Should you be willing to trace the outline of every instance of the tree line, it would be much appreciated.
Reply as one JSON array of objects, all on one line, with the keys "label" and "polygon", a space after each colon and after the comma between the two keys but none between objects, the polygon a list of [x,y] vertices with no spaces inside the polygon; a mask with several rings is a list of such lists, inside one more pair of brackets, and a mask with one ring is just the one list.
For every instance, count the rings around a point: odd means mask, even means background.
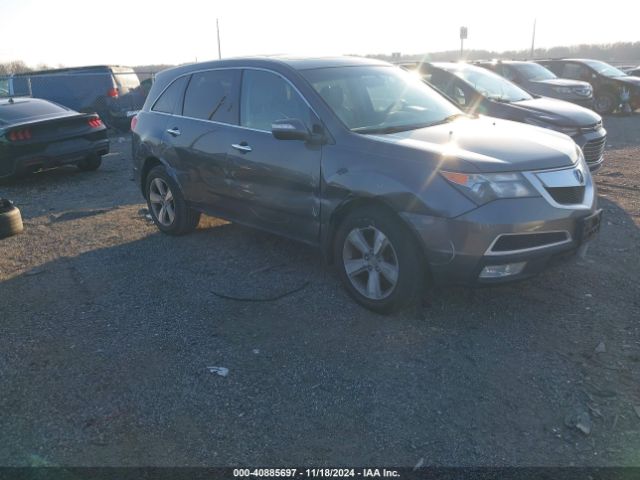
[{"label": "tree line", "polygon": [[[483,50],[465,50],[462,57],[467,60],[505,59],[523,60],[570,57],[595,59],[617,64],[627,64],[636,65],[640,64],[640,42],[619,42],[607,44],[583,44],[568,46],[560,46],[549,48],[536,48],[532,58],[530,49],[499,51]],[[367,55],[367,57],[393,61],[456,61],[460,59],[460,50],[455,50],[438,52],[395,56],[385,54]]]},{"label": "tree line", "polygon": [[[533,59],[569,57],[573,57],[597,59],[616,64],[640,65],[640,42],[619,42],[607,44],[584,44],[569,46],[561,46],[549,48],[538,48],[534,50]],[[371,54],[366,56],[370,58],[376,58],[391,61],[454,61],[460,59],[460,53],[457,49],[448,51],[395,56],[386,54]],[[464,52],[464,60],[499,59],[531,60],[531,52],[528,48],[520,50],[509,50],[500,52],[487,50],[468,50]],[[21,60],[0,63],[0,75],[27,73],[31,71],[49,69],[54,67],[43,64],[31,67]],[[135,72],[146,73],[154,73],[171,65],[147,65],[134,67]]]}]

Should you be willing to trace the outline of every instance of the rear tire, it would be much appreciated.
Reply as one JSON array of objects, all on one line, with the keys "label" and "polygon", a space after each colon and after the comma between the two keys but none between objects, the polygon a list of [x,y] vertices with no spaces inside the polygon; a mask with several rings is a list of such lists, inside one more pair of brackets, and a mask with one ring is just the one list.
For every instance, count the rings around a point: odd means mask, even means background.
[{"label": "rear tire", "polygon": [[171,235],[183,235],[191,232],[196,229],[200,219],[201,213],[188,206],[178,185],[172,177],[168,174],[163,166],[156,166],[148,172],[145,183],[145,196],[147,200],[148,208],[154,222],[161,232]]},{"label": "rear tire", "polygon": [[10,201],[4,199],[0,199],[0,239],[6,238],[21,233],[23,230],[23,225],[20,210],[13,205]]},{"label": "rear tire", "polygon": [[417,243],[410,231],[394,214],[373,206],[367,206],[353,211],[343,220],[336,234],[334,244],[334,256],[341,280],[350,295],[365,308],[380,313],[388,313],[403,309],[416,303],[423,289],[425,268],[423,256]]},{"label": "rear tire", "polygon": [[98,155],[92,155],[78,162],[77,165],[78,169],[82,171],[94,171],[98,169],[101,165],[102,157]]}]

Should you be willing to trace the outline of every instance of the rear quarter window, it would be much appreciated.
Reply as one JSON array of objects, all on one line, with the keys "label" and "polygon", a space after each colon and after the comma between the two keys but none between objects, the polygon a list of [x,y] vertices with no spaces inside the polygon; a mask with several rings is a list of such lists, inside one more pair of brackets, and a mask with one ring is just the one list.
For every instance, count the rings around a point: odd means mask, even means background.
[{"label": "rear quarter window", "polygon": [[182,107],[182,101],[184,90],[189,78],[188,75],[177,79],[164,90],[156,101],[151,110],[157,112],[171,114],[180,114]]}]

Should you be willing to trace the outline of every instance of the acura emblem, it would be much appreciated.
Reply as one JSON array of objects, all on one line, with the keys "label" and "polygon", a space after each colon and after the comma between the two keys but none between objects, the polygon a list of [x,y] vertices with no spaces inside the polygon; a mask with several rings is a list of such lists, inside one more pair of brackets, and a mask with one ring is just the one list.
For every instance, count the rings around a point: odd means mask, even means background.
[{"label": "acura emblem", "polygon": [[576,169],[575,171],[574,169],[574,175],[577,181],[582,185],[584,182],[584,176],[581,170]]}]

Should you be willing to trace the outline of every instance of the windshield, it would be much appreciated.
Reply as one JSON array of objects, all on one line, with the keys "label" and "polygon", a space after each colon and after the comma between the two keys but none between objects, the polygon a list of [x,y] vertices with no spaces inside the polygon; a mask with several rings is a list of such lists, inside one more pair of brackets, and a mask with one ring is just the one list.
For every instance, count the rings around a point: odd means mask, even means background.
[{"label": "windshield", "polygon": [[415,76],[399,68],[391,66],[321,68],[301,72],[348,129],[361,133],[390,133],[394,131],[410,130],[443,122],[463,114],[460,110]]},{"label": "windshield", "polygon": [[468,66],[458,66],[450,69],[444,66],[444,69],[449,71],[469,84],[482,95],[493,100],[508,102],[514,102],[533,99],[533,97],[516,85],[502,77],[486,69],[466,65]]},{"label": "windshield", "polygon": [[538,64],[534,63],[524,63],[520,64],[514,64],[510,66],[517,71],[526,79],[530,81],[537,81],[555,79],[558,77],[555,74],[546,68]]},{"label": "windshield", "polygon": [[599,73],[604,76],[611,77],[616,77],[627,76],[624,72],[604,62],[598,61],[590,61],[592,60],[583,62]]}]

